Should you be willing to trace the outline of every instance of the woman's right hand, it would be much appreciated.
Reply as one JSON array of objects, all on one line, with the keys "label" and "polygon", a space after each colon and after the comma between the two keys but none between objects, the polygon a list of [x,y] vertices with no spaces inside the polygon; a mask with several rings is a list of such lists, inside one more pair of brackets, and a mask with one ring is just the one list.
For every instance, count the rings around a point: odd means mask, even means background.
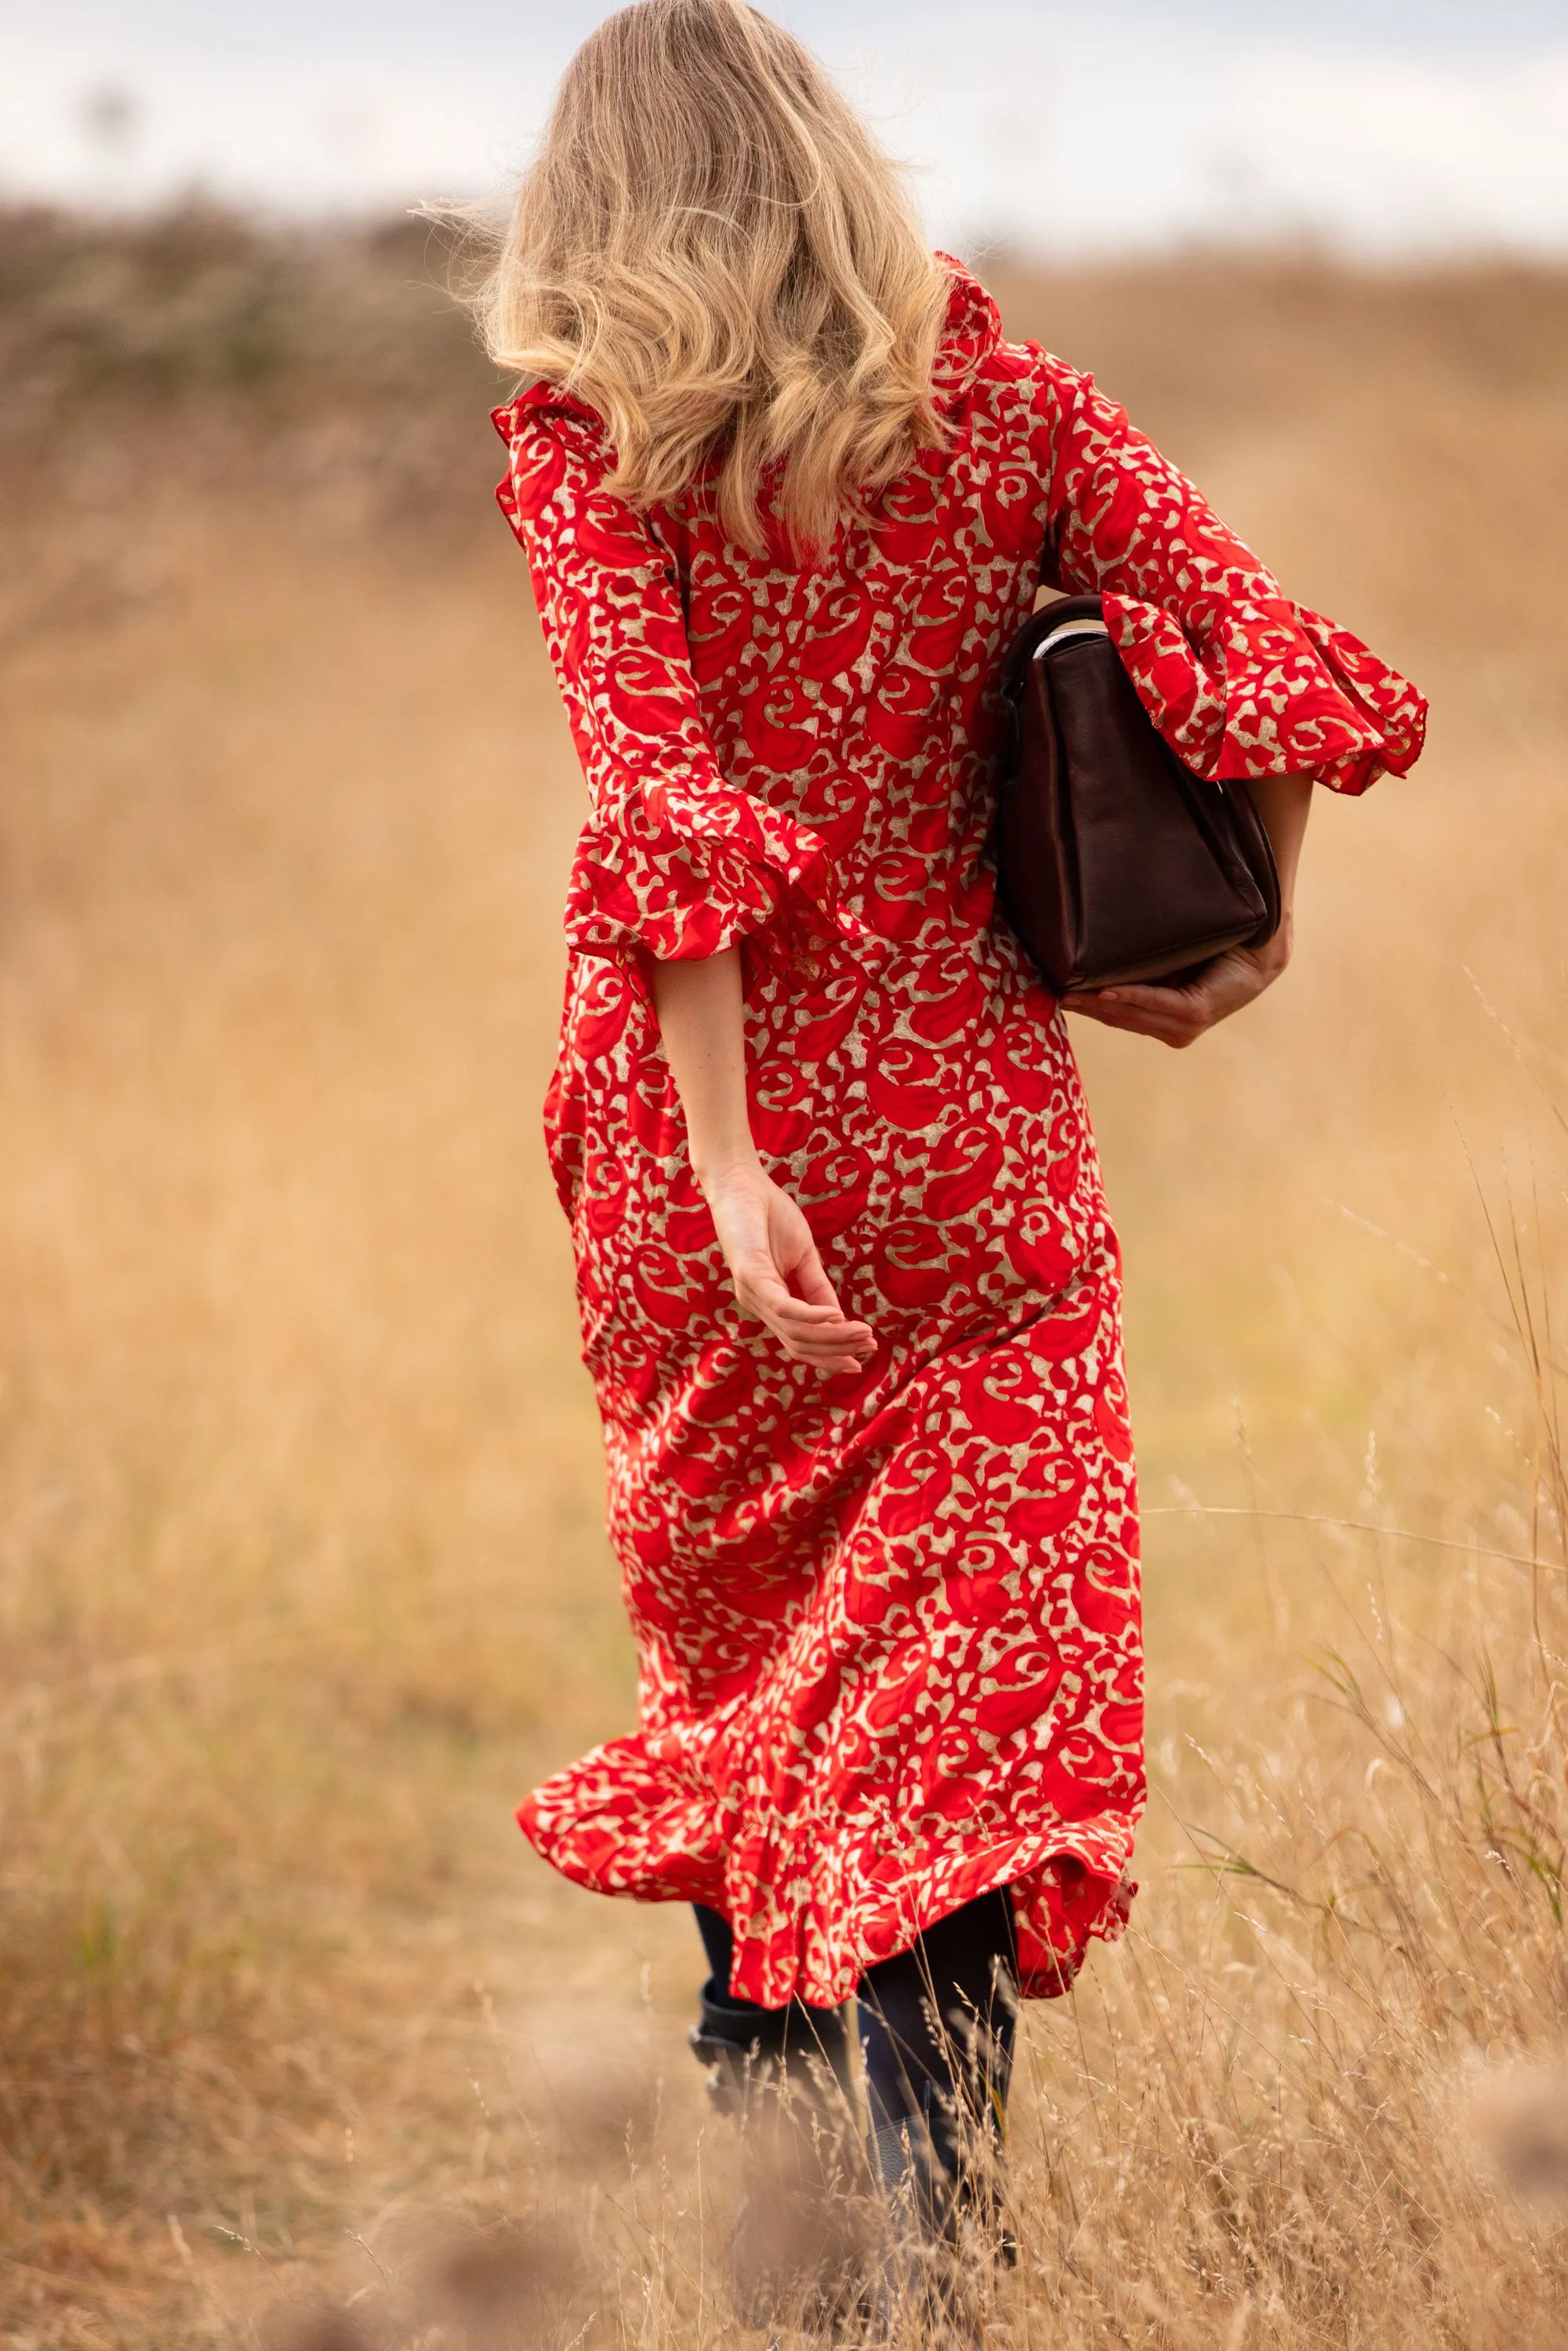
[{"label": "woman's right hand", "polygon": [[870,1326],[845,1317],[822,1266],[804,1213],[792,1197],[768,1176],[759,1162],[742,1162],[704,1177],[703,1187],[742,1311],[762,1322],[780,1343],[789,1356],[830,1375],[862,1370],[876,1350]]}]

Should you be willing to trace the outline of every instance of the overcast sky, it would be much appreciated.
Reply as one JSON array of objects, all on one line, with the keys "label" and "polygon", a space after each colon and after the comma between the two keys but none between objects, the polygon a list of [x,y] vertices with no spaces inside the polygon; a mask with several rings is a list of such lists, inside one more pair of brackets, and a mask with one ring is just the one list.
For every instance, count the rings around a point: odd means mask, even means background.
[{"label": "overcast sky", "polygon": [[[1496,246],[1568,252],[1568,0],[788,0],[774,11],[807,38],[874,117],[888,145],[911,164],[934,236],[969,251],[996,239],[1057,253],[1154,247],[1197,235],[1258,240],[1308,235],[1372,255]],[[158,202],[191,184],[275,208],[377,207],[501,186],[525,159],[570,48],[607,11],[584,0],[7,0],[0,31],[0,192],[107,204]]]}]

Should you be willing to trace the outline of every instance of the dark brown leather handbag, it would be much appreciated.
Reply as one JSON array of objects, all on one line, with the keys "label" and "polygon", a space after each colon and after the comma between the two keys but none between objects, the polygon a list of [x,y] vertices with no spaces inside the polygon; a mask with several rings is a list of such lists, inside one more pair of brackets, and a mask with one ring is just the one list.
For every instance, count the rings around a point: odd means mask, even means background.
[{"label": "dark brown leather handbag", "polygon": [[1145,711],[1105,627],[1099,595],[1065,597],[1034,614],[1007,656],[1002,687],[1013,715],[999,778],[994,844],[1000,898],[1015,930],[1055,995],[1124,982],[1185,979],[1219,953],[1270,938],[1281,921],[1280,885],[1269,839],[1245,783],[1208,781],[1189,770],[1167,747]]}]

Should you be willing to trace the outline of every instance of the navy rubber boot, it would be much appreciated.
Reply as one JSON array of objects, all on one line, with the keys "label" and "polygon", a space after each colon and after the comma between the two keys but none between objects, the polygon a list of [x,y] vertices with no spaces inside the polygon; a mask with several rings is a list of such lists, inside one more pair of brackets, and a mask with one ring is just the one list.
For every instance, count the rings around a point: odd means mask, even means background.
[{"label": "navy rubber boot", "polygon": [[687,2038],[695,2055],[708,2070],[706,2087],[709,2102],[716,2113],[738,2116],[749,2110],[758,2096],[777,2093],[783,2083],[822,2102],[837,2099],[846,2110],[854,2095],[850,2032],[843,2009],[811,2009],[798,2001],[775,2011],[730,1998],[711,1977],[699,1993],[699,2018]]},{"label": "navy rubber boot", "polygon": [[699,1995],[699,2021],[689,2034],[689,2045],[708,2072],[706,2090],[714,2111],[735,2119],[740,2130],[740,2185],[730,2241],[731,2294],[739,2323],[775,2335],[796,2328],[831,2333],[862,2294],[865,2266],[862,2218],[860,2131],[845,2011],[808,2008],[798,2002],[777,2011],[726,1998],[711,1978]]}]

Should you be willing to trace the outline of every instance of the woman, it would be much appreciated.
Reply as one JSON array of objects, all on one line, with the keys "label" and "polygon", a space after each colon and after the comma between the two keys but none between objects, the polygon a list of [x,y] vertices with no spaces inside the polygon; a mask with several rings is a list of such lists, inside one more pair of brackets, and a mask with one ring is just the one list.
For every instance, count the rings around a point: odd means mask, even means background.
[{"label": "woman", "polygon": [[[858,1992],[877,2172],[916,2180],[928,2228],[951,2231],[967,2119],[1000,2111],[1010,2038],[1009,1989],[1050,1996],[1126,1917],[1130,1846],[1144,1795],[1134,1472],[1120,1350],[1118,1257],[1062,1017],[997,914],[988,850],[1001,659],[1040,589],[1100,590],[1119,651],[1153,718],[1191,767],[1252,781],[1290,901],[1312,783],[1354,791],[1417,755],[1422,704],[1353,637],[1297,607],[1092,381],[1036,348],[1005,342],[989,297],[957,264],[928,253],[893,169],[802,48],[740,0],[645,0],[606,21],[575,57],[486,294],[490,348],[528,387],[496,416],[511,455],[500,500],[522,544],[593,802],[570,886],[568,999],[548,1119],[551,1160],[574,1236],[585,1351],[605,1423],[611,1526],[641,1656],[640,1727],[549,1779],[520,1808],[523,1829],[554,1866],[600,1892],[695,1904],[711,1970],[695,2040],[724,2091],[812,2052],[847,2079],[841,2004]],[[1180,1046],[1259,994],[1289,957],[1290,914],[1268,948],[1226,956],[1188,987],[1127,987],[1077,999],[1077,1011]]]}]

